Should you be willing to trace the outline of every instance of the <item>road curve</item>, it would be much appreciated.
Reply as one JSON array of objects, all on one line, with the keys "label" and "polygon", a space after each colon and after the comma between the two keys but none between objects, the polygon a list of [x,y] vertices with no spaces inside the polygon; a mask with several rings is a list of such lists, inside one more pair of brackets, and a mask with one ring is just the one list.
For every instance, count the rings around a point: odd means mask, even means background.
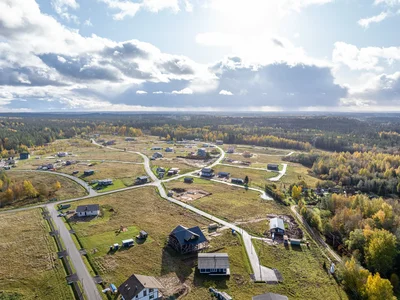
[{"label": "road curve", "polygon": [[287,169],[287,164],[286,163],[282,164],[283,166],[283,167],[282,171],[279,171],[279,175],[275,177],[269,179],[269,181],[275,182],[280,180],[285,174]]}]

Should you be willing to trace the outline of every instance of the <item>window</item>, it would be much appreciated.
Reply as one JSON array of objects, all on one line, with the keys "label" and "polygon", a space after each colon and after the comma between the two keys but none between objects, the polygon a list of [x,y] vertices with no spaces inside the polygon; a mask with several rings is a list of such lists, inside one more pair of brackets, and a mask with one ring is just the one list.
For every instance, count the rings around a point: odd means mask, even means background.
[{"label": "window", "polygon": [[149,298],[150,299],[154,299],[154,295],[150,295]]},{"label": "window", "polygon": [[154,290],[153,289],[149,289],[149,292],[152,293],[153,293]]},{"label": "window", "polygon": [[143,294],[144,297],[147,296],[147,290],[145,290],[144,289]]}]

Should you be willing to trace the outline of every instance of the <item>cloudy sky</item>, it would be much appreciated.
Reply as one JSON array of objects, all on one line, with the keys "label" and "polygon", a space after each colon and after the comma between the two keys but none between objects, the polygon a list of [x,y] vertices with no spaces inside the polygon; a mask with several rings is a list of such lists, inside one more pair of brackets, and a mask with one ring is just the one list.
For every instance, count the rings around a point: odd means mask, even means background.
[{"label": "cloudy sky", "polygon": [[0,0],[0,112],[13,111],[229,111],[237,110],[258,111],[400,111],[400,0],[79,0]]}]

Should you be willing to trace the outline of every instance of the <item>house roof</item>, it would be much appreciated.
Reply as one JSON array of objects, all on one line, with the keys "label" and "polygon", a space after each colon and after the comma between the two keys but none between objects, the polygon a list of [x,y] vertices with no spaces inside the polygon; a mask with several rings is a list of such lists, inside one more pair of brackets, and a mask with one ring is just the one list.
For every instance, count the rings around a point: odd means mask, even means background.
[{"label": "house roof", "polygon": [[227,176],[231,174],[228,172],[219,172],[218,175],[225,176]]},{"label": "house roof", "polygon": [[190,228],[189,229],[183,226],[179,225],[171,232],[170,236],[171,235],[174,236],[178,241],[181,245],[186,244],[200,244],[208,240],[206,238],[199,227],[197,226]]},{"label": "house roof", "polygon": [[202,172],[208,173],[212,172],[212,169],[208,167],[204,167],[202,170]]},{"label": "house roof", "polygon": [[273,218],[271,219],[270,220],[270,224],[269,222],[270,227],[270,231],[272,229],[278,228],[284,230],[285,230],[284,223],[283,219],[279,218]]},{"label": "house roof", "polygon": [[141,176],[136,178],[139,180],[147,180],[148,178],[148,176]]},{"label": "house roof", "polygon": [[159,281],[155,278],[154,277],[134,274],[132,276],[128,278],[125,282],[121,284],[118,288],[119,293],[125,298],[123,299],[132,299],[139,294],[142,290],[147,288],[150,289],[159,289],[163,288],[163,287]]},{"label": "house roof", "polygon": [[268,293],[260,295],[259,295],[252,297],[252,300],[288,300],[288,297],[283,295],[272,293]]},{"label": "house roof", "polygon": [[79,206],[76,208],[76,212],[94,211],[96,211],[100,210],[100,209],[98,204],[90,204],[86,205]]},{"label": "house roof", "polygon": [[198,256],[198,268],[201,269],[225,269],[229,268],[229,257],[227,253],[199,253]]},{"label": "house roof", "polygon": [[276,168],[280,165],[276,164],[269,164],[266,166],[271,167],[276,167]]}]

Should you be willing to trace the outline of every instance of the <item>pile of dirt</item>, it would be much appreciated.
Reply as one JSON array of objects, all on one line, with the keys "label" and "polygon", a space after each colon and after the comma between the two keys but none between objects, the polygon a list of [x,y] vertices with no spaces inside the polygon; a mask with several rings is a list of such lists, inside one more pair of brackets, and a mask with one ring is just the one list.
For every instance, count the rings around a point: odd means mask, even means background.
[{"label": "pile of dirt", "polygon": [[178,200],[183,201],[191,201],[196,200],[210,195],[212,194],[208,192],[203,190],[195,189],[188,189],[174,188],[176,189],[172,189],[172,190],[174,193],[173,197]]}]

